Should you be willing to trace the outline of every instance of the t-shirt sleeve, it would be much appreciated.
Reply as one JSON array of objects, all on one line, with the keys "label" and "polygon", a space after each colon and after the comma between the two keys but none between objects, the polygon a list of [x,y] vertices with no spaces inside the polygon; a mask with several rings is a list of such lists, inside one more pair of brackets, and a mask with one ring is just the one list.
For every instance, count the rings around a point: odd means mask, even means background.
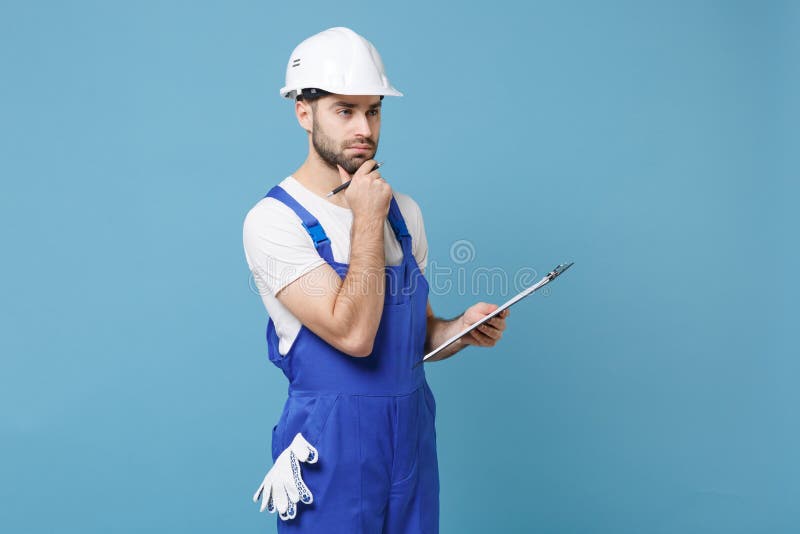
[{"label": "t-shirt sleeve", "polygon": [[302,226],[301,222],[293,211],[278,201],[267,199],[254,206],[248,213],[243,223],[243,242],[246,259],[259,292],[266,291],[274,296],[284,287],[310,271],[326,262],[317,252],[311,238]]},{"label": "t-shirt sleeve", "polygon": [[417,234],[412,245],[412,251],[418,263],[420,270],[423,274],[427,265],[428,259],[428,245],[422,213],[419,206],[416,202],[412,202],[415,209],[416,217]]}]

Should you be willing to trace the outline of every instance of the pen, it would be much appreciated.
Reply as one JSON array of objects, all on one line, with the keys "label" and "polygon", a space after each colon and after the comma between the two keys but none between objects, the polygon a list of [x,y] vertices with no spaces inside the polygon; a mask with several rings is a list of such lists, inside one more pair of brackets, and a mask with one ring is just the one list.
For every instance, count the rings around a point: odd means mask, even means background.
[{"label": "pen", "polygon": [[[327,198],[343,190],[349,186],[352,180],[344,183],[338,186],[333,190],[326,195],[326,199]],[[385,162],[379,162],[370,172],[374,171],[381,167]]]}]

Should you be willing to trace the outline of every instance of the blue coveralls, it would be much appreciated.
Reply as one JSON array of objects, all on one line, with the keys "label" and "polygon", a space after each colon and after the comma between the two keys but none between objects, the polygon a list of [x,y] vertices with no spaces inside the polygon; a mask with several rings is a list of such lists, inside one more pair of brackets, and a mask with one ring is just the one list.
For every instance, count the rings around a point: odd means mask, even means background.
[{"label": "blue coveralls", "polygon": [[[301,464],[302,476],[313,495],[313,504],[299,503],[296,517],[287,521],[278,519],[278,532],[370,534],[438,533],[439,513],[439,484],[435,426],[435,400],[425,378],[424,365],[414,366],[423,356],[427,325],[426,311],[429,287],[412,254],[411,237],[396,201],[392,196],[388,219],[404,253],[401,265],[385,267],[386,286],[382,316],[370,356],[361,358],[348,355],[331,346],[303,325],[287,354],[283,356],[278,351],[279,340],[271,318],[266,326],[269,359],[282,370],[289,380],[288,397],[272,436],[273,462],[299,431],[318,450],[319,462]],[[344,279],[349,264],[334,262],[329,239],[319,222],[280,186],[275,186],[266,195],[284,203],[296,213],[311,237],[319,254]]]}]

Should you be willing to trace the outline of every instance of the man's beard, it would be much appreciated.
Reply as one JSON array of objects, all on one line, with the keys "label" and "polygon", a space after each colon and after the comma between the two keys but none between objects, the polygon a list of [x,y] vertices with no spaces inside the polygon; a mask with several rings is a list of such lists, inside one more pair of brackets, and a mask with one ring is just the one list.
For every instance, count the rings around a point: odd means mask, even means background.
[{"label": "man's beard", "polygon": [[[335,142],[323,132],[316,121],[314,119],[312,135],[312,144],[322,160],[335,169],[337,164],[343,168],[351,175],[357,171],[366,160],[374,158],[377,151],[377,142],[369,138],[348,141],[341,147],[337,147]],[[344,151],[347,147],[355,144],[369,144],[373,151],[372,155],[364,154],[358,156],[350,157],[345,156]]]}]

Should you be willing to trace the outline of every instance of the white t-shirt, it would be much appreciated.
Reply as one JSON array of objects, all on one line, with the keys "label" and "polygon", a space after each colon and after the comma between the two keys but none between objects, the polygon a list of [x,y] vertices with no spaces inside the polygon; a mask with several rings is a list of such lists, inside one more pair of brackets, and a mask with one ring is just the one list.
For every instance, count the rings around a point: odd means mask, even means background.
[{"label": "white t-shirt", "polygon": [[[243,241],[246,260],[253,276],[253,287],[257,289],[273,322],[279,339],[279,351],[283,356],[289,351],[301,328],[301,322],[274,296],[284,287],[325,262],[314,246],[313,241],[292,209],[279,200],[265,196],[248,211],[243,224]],[[351,210],[337,205],[310,191],[291,175],[278,184],[319,221],[329,238],[334,261],[341,263],[349,263],[350,251],[350,234],[353,216]],[[412,239],[412,252],[423,274],[427,263],[428,247],[421,210],[411,196],[392,190]],[[402,260],[402,249],[387,218],[384,227],[385,256],[387,265],[399,265]]]}]

